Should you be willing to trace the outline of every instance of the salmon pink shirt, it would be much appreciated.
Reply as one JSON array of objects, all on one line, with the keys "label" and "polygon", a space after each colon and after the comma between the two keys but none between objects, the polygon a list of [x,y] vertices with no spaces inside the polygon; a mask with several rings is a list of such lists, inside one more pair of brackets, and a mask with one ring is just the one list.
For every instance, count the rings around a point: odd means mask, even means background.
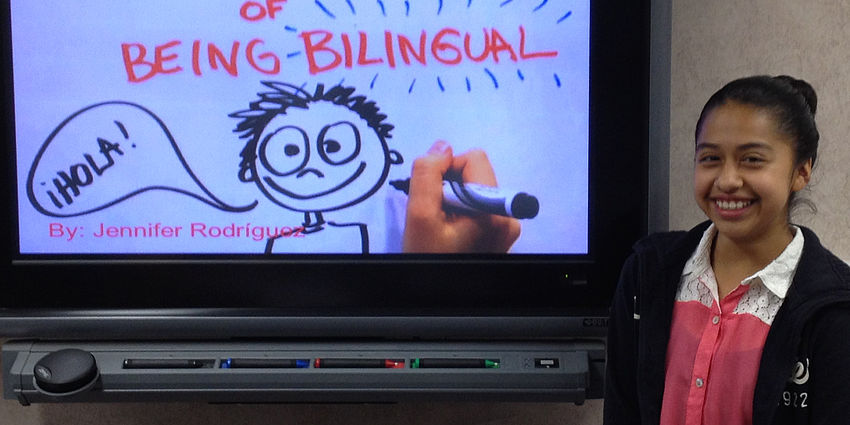
[{"label": "salmon pink shirt", "polygon": [[762,270],[742,281],[740,285],[723,299],[719,299],[717,282],[710,262],[710,252],[717,231],[713,225],[707,229],[694,253],[685,266],[677,293],[666,360],[666,374],[661,417],[661,425],[726,425],[751,424],[754,392],[763,346],[772,322],[783,302],[794,275],[803,247],[803,235],[796,226],[791,229],[796,233],[791,242],[777,258]]}]

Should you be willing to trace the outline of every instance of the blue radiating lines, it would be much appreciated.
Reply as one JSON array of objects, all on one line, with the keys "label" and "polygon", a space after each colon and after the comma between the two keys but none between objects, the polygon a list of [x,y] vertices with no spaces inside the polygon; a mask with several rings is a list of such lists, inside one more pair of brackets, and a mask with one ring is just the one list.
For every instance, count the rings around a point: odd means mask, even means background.
[{"label": "blue radiating lines", "polygon": [[465,80],[466,84],[466,88],[469,93],[471,90],[471,86],[470,81],[468,77],[467,76]]},{"label": "blue radiating lines", "polygon": [[298,31],[297,28],[287,25],[284,27],[286,31],[292,32],[296,32]]},{"label": "blue radiating lines", "polygon": [[525,78],[521,70],[518,69],[517,72],[518,78],[522,81],[524,81]]},{"label": "blue radiating lines", "polygon": [[468,0],[467,3],[467,8],[470,8],[471,6],[472,0]]},{"label": "blue radiating lines", "polygon": [[374,77],[372,79],[370,83],[370,89],[373,89],[375,85],[375,83],[378,77],[378,76],[377,72]]},{"label": "blue radiating lines", "polygon": [[354,6],[351,0],[346,0],[346,2],[348,5],[350,10],[353,15],[356,15],[356,11]]},{"label": "blue radiating lines", "polygon": [[557,23],[560,23],[566,19],[571,16],[572,12],[573,11],[568,11],[565,15],[558,19]]},{"label": "blue radiating lines", "polygon": [[543,0],[543,2],[539,5],[533,9],[533,12],[535,12],[542,8],[543,6],[547,4],[548,0]]},{"label": "blue radiating lines", "polygon": [[441,13],[443,6],[443,0],[439,0],[438,5],[437,15],[439,15]]},{"label": "blue radiating lines", "polygon": [[326,14],[333,19],[336,19],[335,15],[328,10],[319,0],[315,0],[315,4]]},{"label": "blue radiating lines", "polygon": [[484,70],[488,75],[491,79],[494,85],[494,88],[499,88],[498,82],[495,76],[488,68],[484,68]]},{"label": "blue radiating lines", "polygon": [[554,77],[557,87],[561,87],[562,84],[560,79],[558,75],[556,74],[554,74]]},{"label": "blue radiating lines", "polygon": [[437,82],[439,87],[441,91],[441,92],[445,92],[445,88],[442,82],[440,77],[437,77]]},{"label": "blue radiating lines", "polygon": [[382,0],[377,0],[377,2],[381,10],[382,15],[386,17],[386,11],[384,3]]},{"label": "blue radiating lines", "polygon": [[414,78],[410,85],[408,91],[409,94],[412,93],[414,86],[416,82],[416,78],[415,80]]},{"label": "blue radiating lines", "polygon": [[404,5],[405,3],[405,16],[409,16],[410,10],[410,4],[409,0],[405,0]]},{"label": "blue radiating lines", "polygon": [[292,58],[301,55],[302,52],[300,51],[296,51],[298,52],[292,52],[287,54],[286,57],[288,58]]},{"label": "blue radiating lines", "polygon": [[500,5],[500,7],[503,7],[508,4],[512,2],[514,0],[504,0]]}]

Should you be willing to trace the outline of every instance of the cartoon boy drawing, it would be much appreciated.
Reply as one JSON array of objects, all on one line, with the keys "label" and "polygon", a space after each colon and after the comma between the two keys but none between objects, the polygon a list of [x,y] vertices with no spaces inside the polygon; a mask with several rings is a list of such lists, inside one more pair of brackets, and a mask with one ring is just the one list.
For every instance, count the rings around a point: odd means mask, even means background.
[{"label": "cartoon boy drawing", "polygon": [[[304,213],[303,232],[306,240],[317,241],[317,246],[327,248],[322,252],[369,252],[368,230],[366,223],[342,223],[324,220],[323,213],[343,209],[364,201],[376,192],[385,182],[391,165],[401,164],[404,160],[399,152],[389,149],[387,141],[394,126],[384,122],[386,115],[380,113],[376,104],[362,96],[353,95],[355,89],[337,85],[327,90],[319,83],[313,95],[298,87],[283,82],[263,82],[271,91],[259,93],[259,99],[250,103],[250,108],[229,115],[241,119],[234,131],[248,141],[242,151],[239,177],[242,182],[253,182],[268,199],[283,208]],[[292,252],[291,247],[274,247],[285,235],[279,235],[267,241],[265,253]],[[359,242],[359,246],[327,251],[328,244],[346,240]]]}]

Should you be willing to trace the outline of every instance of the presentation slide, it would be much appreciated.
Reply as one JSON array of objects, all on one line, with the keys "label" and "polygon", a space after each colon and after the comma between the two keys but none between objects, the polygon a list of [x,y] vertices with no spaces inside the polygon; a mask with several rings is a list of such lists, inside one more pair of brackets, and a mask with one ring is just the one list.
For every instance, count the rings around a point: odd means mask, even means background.
[{"label": "presentation slide", "polygon": [[439,140],[448,141],[456,155],[476,148],[484,151],[492,164],[501,191],[537,201],[512,213],[520,218],[522,233],[510,252],[514,254],[587,254],[588,247],[589,0],[210,0],[205,2],[84,0],[77,1],[11,0],[12,48],[19,244],[21,254],[400,254],[407,200],[405,189],[413,162]]}]

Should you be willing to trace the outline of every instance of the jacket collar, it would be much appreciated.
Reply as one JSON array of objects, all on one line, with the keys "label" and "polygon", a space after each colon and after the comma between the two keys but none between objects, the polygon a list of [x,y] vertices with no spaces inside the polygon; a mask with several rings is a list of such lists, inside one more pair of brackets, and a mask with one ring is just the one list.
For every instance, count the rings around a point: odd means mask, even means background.
[{"label": "jacket collar", "polygon": [[[801,226],[804,242],[803,250],[792,285],[767,337],[756,386],[754,401],[754,425],[771,424],[786,381],[791,375],[804,324],[820,309],[833,303],[850,302],[850,267],[823,247],[813,232]],[[643,269],[661,273],[650,276],[642,275],[640,281],[640,322],[641,344],[638,349],[642,366],[638,371],[638,380],[644,384],[639,395],[645,408],[640,414],[645,421],[656,422],[660,419],[660,410],[663,392],[665,359],[669,337],[675,293],[685,264],[698,245],[705,231],[711,223],[706,221],[687,232],[674,232],[652,235],[637,243],[634,248],[637,253],[656,266]],[[805,276],[805,282],[797,284]]]},{"label": "jacket collar", "polygon": [[814,233],[804,227],[800,227],[805,239],[803,251],[795,276],[784,303],[774,320],[765,342],[755,390],[753,416],[754,425],[770,424],[774,422],[775,407],[780,400],[786,382],[791,376],[806,325],[824,308],[841,303],[850,303],[850,267],[822,246]]}]

